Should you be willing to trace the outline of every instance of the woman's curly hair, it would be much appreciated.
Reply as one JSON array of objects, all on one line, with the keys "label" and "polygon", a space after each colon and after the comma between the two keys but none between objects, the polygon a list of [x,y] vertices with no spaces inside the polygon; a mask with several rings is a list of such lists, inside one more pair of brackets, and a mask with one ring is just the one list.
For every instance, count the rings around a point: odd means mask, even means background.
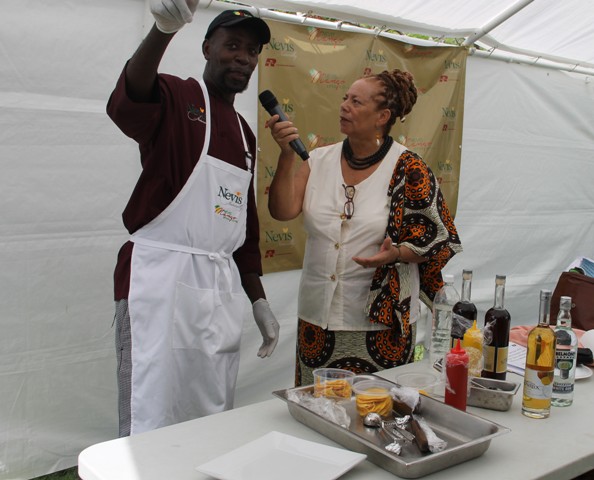
[{"label": "woman's curly hair", "polygon": [[371,75],[365,78],[376,79],[383,87],[379,96],[375,96],[380,110],[386,108],[390,110],[391,114],[387,124],[386,123],[386,135],[399,117],[403,122],[405,116],[410,113],[417,100],[418,96],[413,77],[409,72],[405,72],[398,69],[390,71],[385,70],[380,73]]}]

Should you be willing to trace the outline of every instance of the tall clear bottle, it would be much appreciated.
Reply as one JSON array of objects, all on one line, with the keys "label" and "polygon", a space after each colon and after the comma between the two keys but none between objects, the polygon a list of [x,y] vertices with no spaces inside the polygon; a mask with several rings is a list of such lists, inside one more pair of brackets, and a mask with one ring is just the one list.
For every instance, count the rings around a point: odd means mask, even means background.
[{"label": "tall clear bottle", "polygon": [[550,321],[550,307],[552,292],[548,290],[540,290],[539,323],[529,333],[527,343],[527,351],[523,390],[522,414],[532,418],[545,418],[549,417],[553,386],[555,358],[555,347],[556,343],[555,334],[549,325]]},{"label": "tall clear bottle", "polygon": [[443,359],[449,350],[451,333],[452,319],[452,310],[454,305],[459,301],[460,297],[454,286],[454,275],[448,274],[444,276],[444,284],[436,294],[433,303],[433,316],[430,349],[430,360],[432,364],[438,360]]},{"label": "tall clear bottle", "polygon": [[511,324],[511,317],[508,311],[504,307],[504,300],[506,279],[506,275],[496,275],[495,284],[494,305],[486,312],[483,332],[484,340],[483,358],[484,362],[483,369],[480,376],[487,378],[502,380],[506,378],[510,328]]},{"label": "tall clear bottle", "polygon": [[462,289],[460,301],[455,304],[453,308],[451,339],[450,347],[454,348],[458,339],[462,340],[464,338],[464,334],[473,324],[477,317],[477,308],[471,301],[472,270],[463,270],[462,279]]},{"label": "tall clear bottle", "polygon": [[571,326],[571,316],[570,312],[572,302],[571,297],[563,296],[560,299],[560,307],[557,319],[557,323],[554,331],[556,340],[556,345],[554,379],[552,397],[552,406],[570,406],[573,400],[578,342],[577,336]]}]

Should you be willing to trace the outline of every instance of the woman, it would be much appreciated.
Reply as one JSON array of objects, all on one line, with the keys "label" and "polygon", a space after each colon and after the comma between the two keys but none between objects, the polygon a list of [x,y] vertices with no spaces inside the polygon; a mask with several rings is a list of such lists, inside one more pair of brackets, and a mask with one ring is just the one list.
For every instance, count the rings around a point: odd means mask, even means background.
[{"label": "woman", "polygon": [[312,370],[322,367],[344,368],[358,372],[372,372],[411,362],[413,357],[420,298],[430,306],[435,293],[443,283],[440,272],[450,258],[462,249],[453,221],[432,172],[420,157],[394,141],[388,134],[398,117],[402,122],[416,102],[417,93],[411,73],[395,70],[361,78],[351,85],[340,107],[340,128],[346,139],[340,143],[315,149],[294,173],[295,154],[288,143],[298,138],[297,130],[290,121],[279,122],[275,115],[266,123],[281,150],[275,176],[270,188],[269,209],[273,219],[288,221],[303,213],[304,226],[308,234],[299,293],[296,385],[313,383]]}]

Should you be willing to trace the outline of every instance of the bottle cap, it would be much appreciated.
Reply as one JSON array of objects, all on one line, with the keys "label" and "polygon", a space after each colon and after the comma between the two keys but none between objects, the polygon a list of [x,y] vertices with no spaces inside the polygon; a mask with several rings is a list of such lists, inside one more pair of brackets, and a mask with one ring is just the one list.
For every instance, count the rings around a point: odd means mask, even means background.
[{"label": "bottle cap", "polygon": [[565,296],[561,296],[560,299],[560,309],[566,310],[570,310],[572,307],[572,301],[571,297]]},{"label": "bottle cap", "polygon": [[446,363],[463,364],[467,364],[469,359],[466,351],[461,347],[461,343],[460,339],[457,339],[455,346],[451,349],[446,360]]},{"label": "bottle cap", "polygon": [[457,339],[455,345],[451,350],[451,353],[453,353],[457,355],[462,355],[466,353],[464,349],[462,348],[460,339]]},{"label": "bottle cap", "polygon": [[540,299],[549,299],[551,298],[552,294],[551,290],[542,289],[541,291],[540,289]]}]

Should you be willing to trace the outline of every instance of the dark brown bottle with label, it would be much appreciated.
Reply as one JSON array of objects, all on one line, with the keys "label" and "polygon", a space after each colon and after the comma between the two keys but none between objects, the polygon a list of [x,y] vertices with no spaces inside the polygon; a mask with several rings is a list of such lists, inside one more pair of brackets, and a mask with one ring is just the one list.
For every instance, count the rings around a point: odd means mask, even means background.
[{"label": "dark brown bottle with label", "polygon": [[462,281],[462,290],[461,299],[453,306],[452,311],[451,347],[453,349],[458,339],[462,340],[467,329],[472,327],[473,323],[477,318],[477,308],[471,301],[472,270],[463,270]]},{"label": "dark brown bottle with label", "polygon": [[508,311],[504,307],[504,298],[506,277],[502,275],[497,275],[495,283],[495,293],[494,306],[486,312],[483,332],[484,338],[484,364],[481,376],[487,378],[502,380],[506,379],[509,338],[511,322],[511,317]]}]

